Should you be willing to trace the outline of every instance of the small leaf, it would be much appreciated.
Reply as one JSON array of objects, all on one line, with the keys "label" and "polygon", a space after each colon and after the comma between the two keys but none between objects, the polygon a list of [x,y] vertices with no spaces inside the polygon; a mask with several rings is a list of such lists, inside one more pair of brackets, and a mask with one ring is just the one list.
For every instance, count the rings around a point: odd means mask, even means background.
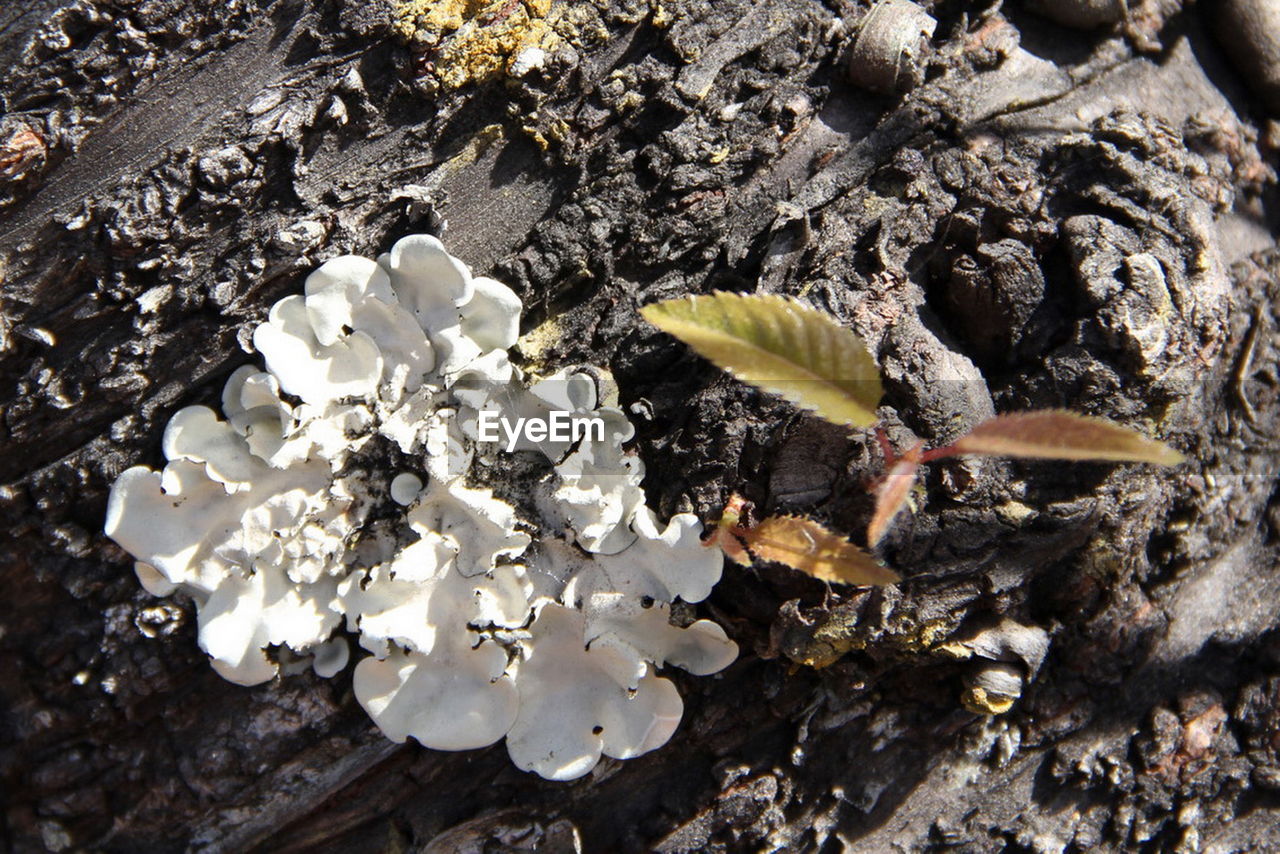
[{"label": "small leaf", "polygon": [[860,338],[826,314],[779,295],[744,295],[722,292],[655,303],[641,309],[642,316],[660,329],[680,339],[705,358],[742,380],[784,398],[837,424],[861,427],[876,422],[875,410],[882,394],[878,368]]},{"label": "small leaf", "polygon": [[704,547],[718,547],[722,553],[737,565],[745,567],[750,566],[753,561],[742,541],[730,528],[714,528],[703,542]]},{"label": "small leaf", "polygon": [[898,582],[899,576],[843,537],[828,530],[814,520],[791,516],[774,516],[765,519],[753,528],[737,530],[747,547],[758,559],[779,562],[825,581],[861,585],[883,585]]},{"label": "small leaf", "polygon": [[875,489],[876,502],[873,517],[868,527],[867,535],[868,545],[872,548],[879,543],[895,518],[906,504],[912,488],[915,484],[920,463],[918,451],[921,446],[917,446],[917,453],[913,456],[909,453],[896,461]]},{"label": "small leaf", "polygon": [[1163,443],[1152,440],[1131,429],[1107,420],[1059,410],[1039,410],[998,416],[979,425],[952,445],[954,453],[1071,460],[1094,460],[1147,462],[1172,466],[1183,461],[1184,457]]},{"label": "small leaf", "polygon": [[703,541],[703,545],[709,547],[719,547],[728,558],[740,566],[750,566],[752,559],[738,533],[745,521],[745,517],[750,503],[741,496],[735,494],[730,497],[723,510],[720,518]]}]

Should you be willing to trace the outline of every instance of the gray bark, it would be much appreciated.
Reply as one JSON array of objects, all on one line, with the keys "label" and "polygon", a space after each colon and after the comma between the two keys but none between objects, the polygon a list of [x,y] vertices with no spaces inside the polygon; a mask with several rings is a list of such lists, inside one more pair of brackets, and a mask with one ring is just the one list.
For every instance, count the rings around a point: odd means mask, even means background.
[{"label": "gray bark", "polygon": [[[839,0],[607,1],[575,4],[571,37],[544,72],[450,86],[434,83],[446,45],[405,44],[380,1],[33,0],[0,10],[0,516],[8,529],[0,541],[0,781],[6,850],[202,851],[831,850],[1274,850],[1280,839],[1280,499],[1276,492],[1280,263],[1275,241],[1275,127],[1261,106],[1272,90],[1234,71],[1232,35],[1213,4],[1141,3],[1087,31],[1066,29],[1009,0],[1002,9],[941,1],[914,89],[877,94],[850,84],[845,64],[866,5]],[[563,785],[514,770],[502,747],[451,755],[385,741],[352,698],[349,674],[325,681],[304,673],[249,690],[221,681],[196,646],[191,604],[146,596],[125,554],[101,533],[109,483],[130,464],[159,464],[162,426],[177,407],[214,400],[266,310],[328,256],[379,253],[401,235],[444,225],[449,250],[522,294],[527,330],[555,318],[557,334],[523,355],[541,367],[594,362],[614,371],[625,403],[647,402],[637,439],[651,505],[714,517],[730,492],[743,492],[765,512],[804,512],[850,534],[865,527],[878,456],[868,436],[848,435],[730,379],[639,320],[637,307],[658,298],[725,288],[801,295],[864,335],[886,374],[883,420],[895,442],[944,443],[994,411],[1058,406],[1114,418],[1165,438],[1192,458],[1180,468],[959,461],[932,467],[914,513],[892,531],[882,555],[906,577],[893,589],[832,588],[782,567],[731,568],[702,611],[724,623],[745,654],[717,678],[674,675],[686,702],[685,720],[667,747]],[[971,689],[1010,677],[1025,684],[1009,712],[982,714]]]}]

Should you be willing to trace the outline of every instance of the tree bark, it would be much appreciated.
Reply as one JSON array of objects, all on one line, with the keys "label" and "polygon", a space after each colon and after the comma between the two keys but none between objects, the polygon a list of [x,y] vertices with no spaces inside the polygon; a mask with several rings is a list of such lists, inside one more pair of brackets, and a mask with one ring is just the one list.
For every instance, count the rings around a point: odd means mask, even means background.
[{"label": "tree bark", "polygon": [[[1233,37],[1216,4],[1136,3],[1098,27],[1070,30],[1018,4],[922,3],[938,26],[907,58],[913,80],[847,69],[868,4],[841,0],[614,0],[457,4],[473,23],[519,40],[545,24],[547,63],[518,77],[512,41],[427,32],[426,19],[371,0],[28,0],[0,10],[0,520],[1,774],[7,851],[399,851],[1274,850],[1280,839],[1280,496],[1276,495],[1280,258],[1275,246],[1275,126],[1262,107],[1272,84],[1233,69]],[[148,596],[102,527],[109,484],[130,464],[160,464],[160,433],[177,407],[215,401],[228,374],[249,360],[250,330],[321,261],[348,251],[373,257],[405,233],[440,232],[452,253],[517,289],[526,307],[520,357],[535,370],[584,363],[610,367],[636,420],[650,503],[663,515],[691,508],[710,521],[735,491],[766,512],[802,512],[850,535],[866,527],[879,454],[870,435],[845,433],[731,379],[639,320],[637,307],[656,299],[723,289],[792,294],[830,312],[869,341],[887,382],[881,419],[894,443],[945,443],[993,412],[1057,406],[1116,419],[1169,441],[1190,458],[1179,468],[996,461],[938,463],[881,550],[905,581],[888,589],[831,588],[780,566],[732,568],[700,611],[724,624],[744,654],[716,678],[672,674],[686,702],[685,720],[668,746],[566,785],[516,771],[501,747],[451,755],[386,741],[353,699],[350,671],[329,681],[303,673],[248,690],[220,680],[196,645],[192,604]],[[975,690],[994,669],[1016,676],[1022,692],[1003,713]]]}]

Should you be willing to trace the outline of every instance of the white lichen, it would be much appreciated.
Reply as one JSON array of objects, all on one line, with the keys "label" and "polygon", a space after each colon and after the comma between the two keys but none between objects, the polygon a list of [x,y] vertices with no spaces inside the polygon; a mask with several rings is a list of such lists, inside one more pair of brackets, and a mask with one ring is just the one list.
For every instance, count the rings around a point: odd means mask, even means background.
[{"label": "white lichen", "polygon": [[[105,531],[136,557],[139,582],[155,596],[186,592],[198,608],[199,642],[220,675],[247,686],[268,681],[302,654],[326,678],[344,670],[349,655],[344,626],[370,655],[355,665],[356,698],[388,737],[450,751],[481,747],[505,738],[514,763],[551,779],[572,779],[590,771],[601,755],[628,759],[664,744],[678,724],[683,706],[673,684],[656,673],[664,665],[708,675],[731,663],[738,649],[715,622],[672,623],[671,603],[704,600],[721,575],[719,553],[700,547],[697,518],[681,513],[662,526],[644,502],[641,461],[623,448],[633,432],[602,371],[565,370],[530,385],[506,355],[517,339],[521,301],[496,280],[474,276],[432,236],[404,237],[376,262],[353,256],[334,258],[307,277],[304,294],[279,301],[252,337],[268,368],[242,367],[227,379],[220,414],[205,406],[185,407],[171,418],[161,446],[168,462],[160,473],[140,466],[121,473],[112,490]],[[554,410],[594,418],[604,424],[603,439],[516,441],[513,451],[545,457],[545,474],[526,481],[520,509],[495,494],[484,473],[502,469],[503,443],[477,442],[480,413],[496,412],[506,420],[543,417]],[[371,461],[395,447],[419,471],[372,472]],[[366,522],[373,508],[405,507],[399,530]]]}]

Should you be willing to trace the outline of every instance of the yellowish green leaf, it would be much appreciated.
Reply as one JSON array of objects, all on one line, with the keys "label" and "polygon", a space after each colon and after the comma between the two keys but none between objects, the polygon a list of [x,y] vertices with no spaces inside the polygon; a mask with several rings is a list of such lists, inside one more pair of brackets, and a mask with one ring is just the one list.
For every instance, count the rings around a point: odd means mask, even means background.
[{"label": "yellowish green leaf", "polygon": [[956,453],[1069,460],[1093,460],[1143,462],[1171,465],[1184,461],[1184,457],[1163,443],[1149,439],[1134,430],[1104,419],[1058,410],[1038,410],[998,416],[979,425],[952,445]]},{"label": "yellowish green leaf", "polygon": [[874,424],[882,389],[878,369],[862,340],[825,313],[779,295],[744,295],[722,292],[657,302],[640,309],[646,320],[690,346],[694,351],[741,380],[780,396],[837,424],[861,427]]},{"label": "yellowish green leaf", "polygon": [[791,516],[774,516],[765,519],[754,527],[736,531],[757,559],[782,563],[825,581],[859,585],[882,585],[896,583],[900,578],[895,572],[881,565],[871,556],[839,535],[830,531],[811,519]]}]

